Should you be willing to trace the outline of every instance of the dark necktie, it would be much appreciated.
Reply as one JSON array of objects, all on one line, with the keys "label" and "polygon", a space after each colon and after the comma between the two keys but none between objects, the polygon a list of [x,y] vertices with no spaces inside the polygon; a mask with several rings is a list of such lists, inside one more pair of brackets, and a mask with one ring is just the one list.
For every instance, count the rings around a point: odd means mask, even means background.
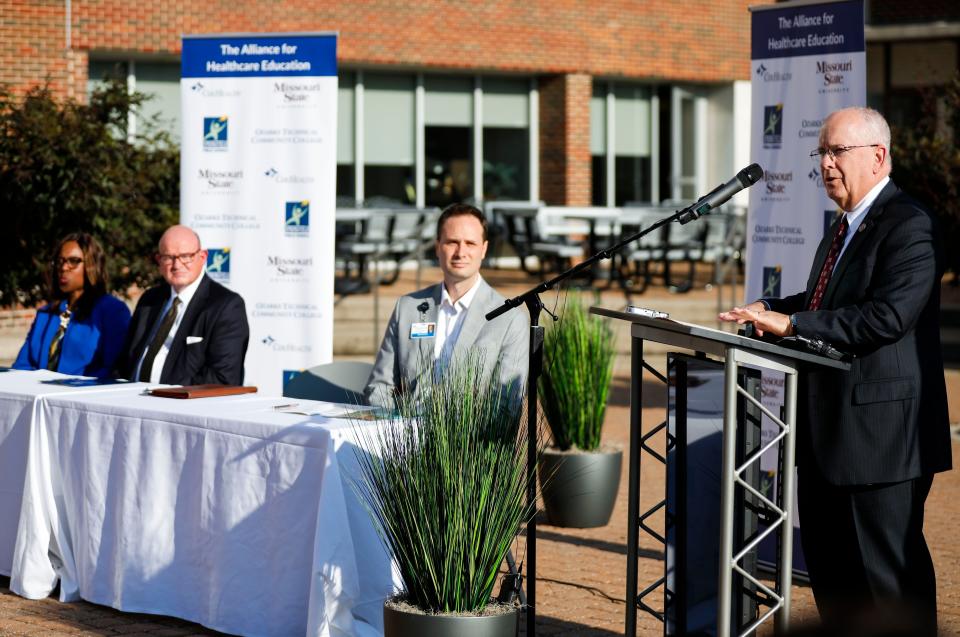
[{"label": "dark necktie", "polygon": [[175,297],[170,308],[164,316],[147,350],[140,369],[139,380],[145,382],[149,382],[155,357],[161,348],[169,333],[177,317],[178,311],[181,301],[179,297]]},{"label": "dark necktie", "polygon": [[72,313],[68,306],[59,317],[60,321],[60,325],[51,343],[48,353],[48,361],[47,370],[57,371],[61,355],[63,338],[70,321]]},{"label": "dark necktie", "polygon": [[825,290],[828,284],[840,253],[848,227],[846,216],[844,215],[834,237],[822,269],[815,289],[808,306],[809,311],[815,311],[820,308],[823,298]]}]

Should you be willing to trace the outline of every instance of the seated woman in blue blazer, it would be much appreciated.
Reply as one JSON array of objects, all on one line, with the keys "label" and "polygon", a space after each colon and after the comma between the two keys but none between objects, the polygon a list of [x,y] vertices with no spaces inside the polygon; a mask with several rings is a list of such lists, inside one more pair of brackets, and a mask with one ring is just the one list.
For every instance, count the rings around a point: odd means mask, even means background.
[{"label": "seated woman in blue blazer", "polygon": [[108,377],[120,352],[131,317],[130,311],[123,302],[107,293],[108,280],[105,254],[96,240],[88,233],[72,233],[63,238],[55,248],[50,266],[50,303],[39,309],[33,324],[14,364],[13,369],[48,369],[71,375]]}]

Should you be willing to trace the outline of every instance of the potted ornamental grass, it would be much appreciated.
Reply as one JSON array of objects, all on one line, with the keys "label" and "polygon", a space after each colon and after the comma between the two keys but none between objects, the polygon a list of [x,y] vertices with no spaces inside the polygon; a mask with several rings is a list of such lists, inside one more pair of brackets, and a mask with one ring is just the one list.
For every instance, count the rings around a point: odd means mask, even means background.
[{"label": "potted ornamental grass", "polygon": [[560,319],[545,332],[544,365],[539,384],[539,398],[554,443],[543,451],[538,468],[541,480],[544,509],[552,525],[580,528],[602,526],[609,522],[619,487],[623,449],[601,446],[601,435],[612,377],[616,335],[605,320],[589,313],[579,297],[573,297]]},{"label": "potted ornamental grass", "polygon": [[401,593],[384,604],[384,625],[386,637],[405,635],[516,635],[518,608],[493,601],[492,594],[500,568],[517,532],[533,513],[526,503],[526,429],[521,427],[522,387],[518,382],[502,386],[497,372],[485,379],[481,357],[473,353],[438,373],[429,374],[419,382],[416,395],[406,395],[395,400],[399,418],[380,427],[359,429],[359,476],[353,481],[401,575],[404,585]]}]

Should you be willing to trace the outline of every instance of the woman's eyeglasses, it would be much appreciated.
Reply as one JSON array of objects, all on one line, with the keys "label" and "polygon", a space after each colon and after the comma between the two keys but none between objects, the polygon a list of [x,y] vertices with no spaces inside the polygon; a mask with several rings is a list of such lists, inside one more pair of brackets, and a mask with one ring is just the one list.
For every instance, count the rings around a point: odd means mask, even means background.
[{"label": "woman's eyeglasses", "polygon": [[53,260],[54,267],[58,269],[65,267],[70,270],[76,269],[78,267],[84,262],[83,258],[79,257],[58,257]]}]

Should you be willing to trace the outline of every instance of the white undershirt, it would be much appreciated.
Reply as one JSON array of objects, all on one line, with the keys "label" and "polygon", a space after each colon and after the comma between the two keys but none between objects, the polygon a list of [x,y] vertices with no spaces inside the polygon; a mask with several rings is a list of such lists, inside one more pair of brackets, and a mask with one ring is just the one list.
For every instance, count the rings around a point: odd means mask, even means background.
[{"label": "white undershirt", "polygon": [[451,299],[444,284],[442,288],[440,304],[438,308],[437,331],[434,346],[434,356],[436,360],[448,361],[458,339],[467,313],[480,285],[482,279],[479,274],[475,283],[456,303],[451,303]]},{"label": "white undershirt", "polygon": [[173,302],[174,298],[179,297],[181,302],[176,318],[163,344],[154,359],[149,382],[154,383],[159,383],[164,365],[174,339],[190,302],[194,296],[205,274],[201,270],[201,275],[177,294],[170,286],[170,295],[162,310],[156,323],[151,330],[150,335],[146,342],[146,346],[137,364],[133,378],[139,379],[141,365],[151,342],[160,324]]}]

